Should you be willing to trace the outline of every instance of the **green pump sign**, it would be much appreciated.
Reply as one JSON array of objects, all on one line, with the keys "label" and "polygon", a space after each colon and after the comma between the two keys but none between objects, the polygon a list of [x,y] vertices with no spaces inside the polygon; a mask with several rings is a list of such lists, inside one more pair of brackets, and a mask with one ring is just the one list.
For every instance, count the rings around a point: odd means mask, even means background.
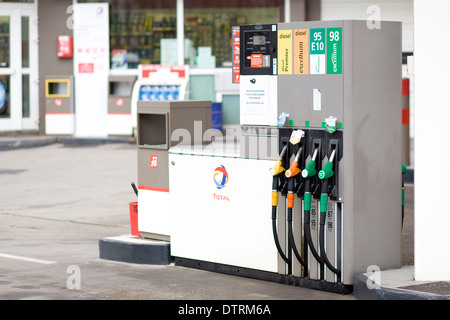
[{"label": "green pump sign", "polygon": [[327,28],[327,74],[342,74],[342,28]]}]

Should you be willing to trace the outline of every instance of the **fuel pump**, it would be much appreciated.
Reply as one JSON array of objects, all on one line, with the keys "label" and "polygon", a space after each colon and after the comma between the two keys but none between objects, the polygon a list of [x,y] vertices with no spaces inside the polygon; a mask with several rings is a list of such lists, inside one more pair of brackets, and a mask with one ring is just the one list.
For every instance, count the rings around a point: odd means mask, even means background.
[{"label": "fuel pump", "polygon": [[[363,272],[374,260],[382,269],[400,265],[398,233],[402,225],[398,215],[400,196],[404,207],[404,192],[399,189],[399,167],[383,166],[387,159],[394,163],[401,152],[397,150],[399,114],[394,108],[401,108],[401,66],[398,56],[401,51],[401,24],[388,22],[380,32],[374,33],[364,27],[364,21],[350,20],[337,21],[291,22],[275,24],[239,26],[239,67],[235,71],[240,71],[240,123],[242,130],[240,145],[242,158],[274,161],[271,190],[267,187],[267,195],[272,190],[272,230],[267,230],[272,252],[271,263],[281,282],[294,280],[301,285],[332,291],[345,291],[352,285],[355,272]],[[305,131],[305,138],[295,144],[289,141],[289,134],[299,130]],[[267,156],[259,153],[268,146],[276,151]],[[393,248],[387,252],[372,249],[385,246]],[[249,145],[257,147],[257,155],[250,151]],[[376,206],[372,205],[377,198],[383,199]],[[379,130],[380,119],[383,119],[383,130]],[[381,228],[380,232],[372,232],[372,228]],[[295,279],[301,272],[303,279]],[[375,178],[379,184],[370,183]]]}]

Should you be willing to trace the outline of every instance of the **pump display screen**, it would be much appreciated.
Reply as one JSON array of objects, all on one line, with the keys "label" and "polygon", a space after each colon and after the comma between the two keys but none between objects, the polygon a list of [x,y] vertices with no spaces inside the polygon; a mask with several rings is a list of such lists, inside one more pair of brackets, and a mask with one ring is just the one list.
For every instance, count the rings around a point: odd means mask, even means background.
[{"label": "pump display screen", "polygon": [[266,41],[265,36],[259,36],[255,35],[253,38],[253,44],[256,45],[265,45]]}]

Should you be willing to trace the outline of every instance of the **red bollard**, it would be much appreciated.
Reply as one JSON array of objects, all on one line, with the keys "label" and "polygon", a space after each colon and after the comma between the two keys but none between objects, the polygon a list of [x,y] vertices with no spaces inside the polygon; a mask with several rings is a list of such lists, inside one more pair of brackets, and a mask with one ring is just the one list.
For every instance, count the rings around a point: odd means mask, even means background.
[{"label": "red bollard", "polygon": [[129,205],[130,217],[131,235],[140,236],[141,234],[138,229],[138,202],[130,202]]}]

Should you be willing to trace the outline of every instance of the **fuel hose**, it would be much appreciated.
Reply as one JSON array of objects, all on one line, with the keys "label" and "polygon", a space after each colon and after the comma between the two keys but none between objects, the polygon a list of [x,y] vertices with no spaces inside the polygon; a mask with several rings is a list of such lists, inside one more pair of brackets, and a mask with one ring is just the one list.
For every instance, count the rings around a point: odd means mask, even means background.
[{"label": "fuel hose", "polygon": [[325,165],[318,175],[322,182],[320,204],[320,211],[319,234],[319,242],[320,254],[324,262],[329,269],[334,273],[340,276],[341,272],[336,268],[333,265],[329,260],[326,253],[325,248],[325,225],[328,203],[328,179],[334,175],[333,166],[333,162],[336,150],[333,150],[328,162]]},{"label": "fuel hose", "polygon": [[296,246],[293,231],[293,216],[294,200],[295,196],[294,191],[294,178],[302,171],[298,167],[298,163],[304,147],[300,147],[295,157],[295,158],[290,167],[285,173],[285,175],[288,179],[288,188],[287,201],[288,213],[287,217],[288,227],[288,240],[290,244],[297,259],[303,267],[307,270],[307,265],[301,256]]},{"label": "fuel hose", "polygon": [[290,265],[291,261],[284,253],[279,242],[278,236],[277,225],[277,214],[279,191],[278,192],[279,185],[278,180],[279,174],[285,171],[282,165],[283,158],[285,153],[287,149],[287,145],[285,145],[281,152],[278,160],[270,171],[273,177],[272,188],[272,227],[274,240],[277,250],[281,257],[286,263]]},{"label": "fuel hose", "polygon": [[312,157],[305,168],[302,172],[302,177],[307,180],[305,182],[304,205],[304,229],[306,241],[311,253],[319,264],[321,265],[321,278],[323,278],[323,260],[318,253],[314,245],[312,238],[310,226],[311,203],[312,199],[311,188],[311,178],[317,174],[316,165],[316,158],[318,153],[318,149],[315,149]]}]

